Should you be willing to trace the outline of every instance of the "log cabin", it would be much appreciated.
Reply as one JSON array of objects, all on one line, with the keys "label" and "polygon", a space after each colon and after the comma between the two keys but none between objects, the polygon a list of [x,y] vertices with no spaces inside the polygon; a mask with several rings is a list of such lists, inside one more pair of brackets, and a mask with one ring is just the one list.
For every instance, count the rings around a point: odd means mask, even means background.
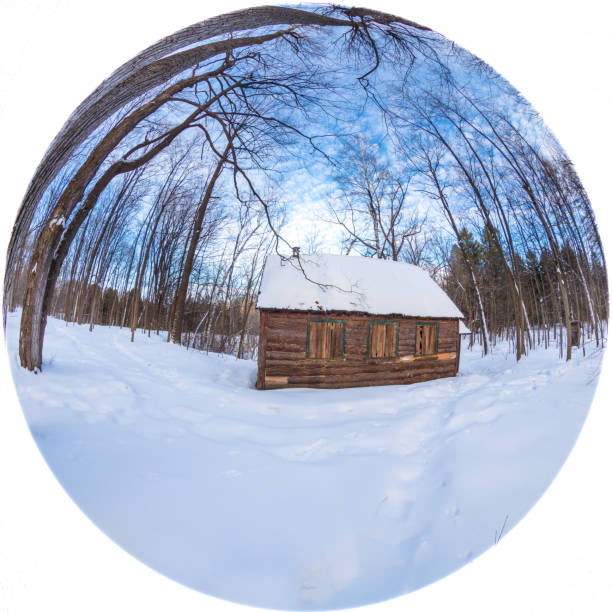
[{"label": "log cabin", "polygon": [[322,255],[302,256],[294,249],[294,257],[267,256],[257,303],[260,319],[257,389],[273,389],[293,387],[340,388],[348,387],[407,384],[456,375],[459,363],[460,333],[468,331],[461,320],[464,316],[441,288],[419,267],[405,263],[352,256]]}]

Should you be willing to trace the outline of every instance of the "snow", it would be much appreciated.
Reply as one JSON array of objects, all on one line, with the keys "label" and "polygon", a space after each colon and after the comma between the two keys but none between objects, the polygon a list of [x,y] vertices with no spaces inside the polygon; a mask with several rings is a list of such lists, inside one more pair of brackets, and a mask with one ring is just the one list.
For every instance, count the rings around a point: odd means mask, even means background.
[{"label": "snow", "polygon": [[139,334],[132,345],[129,330],[69,325],[55,319],[48,320],[42,373],[36,375],[17,367],[18,314],[8,315],[7,342],[19,397],[35,440],[54,473],[81,509],[107,534],[134,556],[171,578],[212,595],[252,605],[286,609],[338,608],[385,599],[420,587],[455,570],[493,545],[502,530],[505,535],[540,497],[561,466],[579,433],[594,392],[603,352],[590,346],[569,362],[559,361],[556,349],[533,351],[517,364],[505,347],[496,346],[492,355],[481,359],[479,349],[462,348],[459,376],[412,385],[333,390],[299,389],[255,391],[256,362],[196,352],[166,343],[164,337]]},{"label": "snow", "polygon": [[459,334],[470,334],[472,333],[470,329],[464,324],[462,320],[460,320],[459,323]]},{"label": "snow", "polygon": [[265,265],[257,307],[274,309],[360,311],[375,314],[396,314],[408,316],[447,317],[463,318],[463,315],[441,288],[419,267],[406,263],[355,256],[323,255],[310,255],[293,258],[284,259],[277,255],[269,255]]},{"label": "snow", "polygon": [[49,226],[58,225],[65,228],[65,224],[66,220],[64,216],[60,216],[60,217],[53,217],[49,223]]}]

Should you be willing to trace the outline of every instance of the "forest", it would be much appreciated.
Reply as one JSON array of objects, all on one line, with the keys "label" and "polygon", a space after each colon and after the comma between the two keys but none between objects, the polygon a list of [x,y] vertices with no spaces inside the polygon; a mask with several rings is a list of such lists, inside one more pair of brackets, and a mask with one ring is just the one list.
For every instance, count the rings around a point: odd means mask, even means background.
[{"label": "forest", "polygon": [[4,291],[4,314],[22,308],[19,352],[22,367],[40,371],[47,316],[78,324],[129,327],[134,342],[140,333],[165,335],[166,340],[195,349],[254,358],[257,346],[257,293],[265,257],[273,252],[288,256],[296,245],[302,254],[335,253],[396,260],[424,267],[461,310],[476,342],[486,356],[500,340],[508,340],[517,361],[537,345],[556,346],[562,359],[572,359],[571,326],[581,328],[580,343],[590,338],[600,347],[607,336],[608,291],[603,250],[589,199],[568,157],[536,112],[511,85],[480,60],[424,26],[376,11],[323,5],[299,7],[258,7],[199,23],[158,42],[121,67],[78,107],[51,145],[32,180],[19,211],[9,248]]}]

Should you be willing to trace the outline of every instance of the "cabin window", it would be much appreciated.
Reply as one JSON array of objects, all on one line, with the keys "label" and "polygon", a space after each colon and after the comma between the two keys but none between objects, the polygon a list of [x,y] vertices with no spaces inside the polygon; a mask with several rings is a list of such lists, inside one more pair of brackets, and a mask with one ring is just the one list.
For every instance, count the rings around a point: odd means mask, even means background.
[{"label": "cabin window", "polygon": [[345,330],[346,324],[344,320],[334,319],[317,319],[308,319],[308,323],[306,347],[306,357],[320,359],[343,359],[345,350]]},{"label": "cabin window", "polygon": [[418,356],[432,355],[438,353],[438,323],[434,322],[419,322],[416,324],[415,343],[415,355]]},{"label": "cabin window", "polygon": [[399,322],[386,322],[370,321],[368,324],[368,340],[367,353],[369,357],[374,359],[385,358],[393,358],[398,356],[399,342]]}]

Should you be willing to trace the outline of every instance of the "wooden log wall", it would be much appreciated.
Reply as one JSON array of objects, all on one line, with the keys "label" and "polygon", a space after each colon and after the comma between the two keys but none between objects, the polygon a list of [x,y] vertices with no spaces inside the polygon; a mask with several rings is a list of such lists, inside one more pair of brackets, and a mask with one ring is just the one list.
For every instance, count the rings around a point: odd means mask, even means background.
[{"label": "wooden log wall", "polygon": [[[457,319],[441,319],[353,314],[304,313],[281,311],[260,311],[260,335],[257,389],[269,389],[291,387],[341,388],[348,387],[407,384],[456,375],[458,367],[459,323]],[[306,357],[306,349],[308,318],[322,318],[346,322],[344,359],[319,359]],[[367,352],[368,321],[399,322],[399,344],[398,357],[371,359]],[[415,356],[415,334],[417,321],[438,323],[438,351],[435,355]]]}]

